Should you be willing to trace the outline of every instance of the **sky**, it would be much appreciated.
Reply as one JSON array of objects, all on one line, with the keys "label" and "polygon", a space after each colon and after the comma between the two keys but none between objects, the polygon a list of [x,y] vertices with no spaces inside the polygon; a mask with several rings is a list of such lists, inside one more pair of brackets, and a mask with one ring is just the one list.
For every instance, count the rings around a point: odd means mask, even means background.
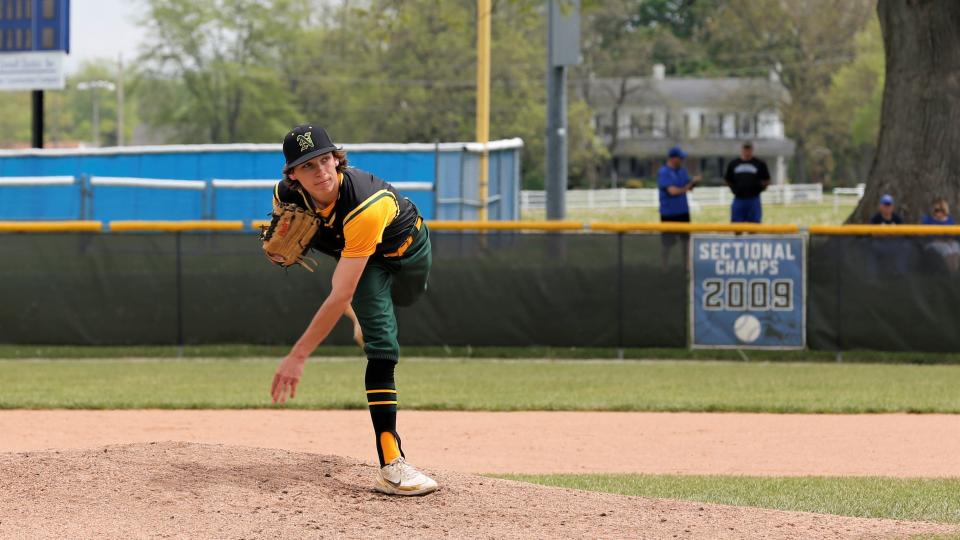
[{"label": "sky", "polygon": [[101,58],[116,60],[121,53],[126,63],[130,62],[137,54],[137,50],[141,42],[140,36],[141,32],[134,22],[136,18],[145,12],[143,0],[70,0],[71,22],[71,43],[65,66],[68,74],[74,72],[83,61]]}]

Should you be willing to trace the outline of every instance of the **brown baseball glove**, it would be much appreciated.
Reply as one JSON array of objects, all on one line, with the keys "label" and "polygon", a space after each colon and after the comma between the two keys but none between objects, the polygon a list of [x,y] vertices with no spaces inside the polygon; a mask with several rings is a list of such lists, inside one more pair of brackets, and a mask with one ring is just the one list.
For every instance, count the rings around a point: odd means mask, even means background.
[{"label": "brown baseball glove", "polygon": [[312,272],[317,265],[315,260],[304,255],[320,224],[319,218],[312,212],[289,203],[282,204],[274,209],[272,220],[268,226],[262,226],[260,238],[265,254],[270,261],[280,266],[287,267],[298,264]]}]

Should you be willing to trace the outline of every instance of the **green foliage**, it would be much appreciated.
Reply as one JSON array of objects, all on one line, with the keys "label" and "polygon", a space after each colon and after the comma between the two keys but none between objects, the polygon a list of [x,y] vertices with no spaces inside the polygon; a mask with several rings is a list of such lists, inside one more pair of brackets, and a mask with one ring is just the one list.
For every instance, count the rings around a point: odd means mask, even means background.
[{"label": "green foliage", "polygon": [[810,0],[803,2],[783,2],[779,0],[725,0],[710,15],[704,27],[703,38],[717,67],[728,75],[766,77],[772,70],[789,93],[779,104],[787,133],[797,144],[791,177],[796,182],[829,181],[835,159],[827,140],[832,128],[827,118],[824,96],[835,71],[853,59],[854,47],[852,36],[862,29],[873,12],[875,0],[850,0],[838,3],[831,0]]},{"label": "green foliage", "polygon": [[[568,410],[776,412],[781,413],[960,412],[960,398],[954,390],[960,382],[960,366],[666,361],[662,362],[425,360],[404,359],[396,372],[405,408],[445,410]],[[0,361],[0,408],[269,408],[268,389],[278,358],[241,360],[205,359],[181,360],[69,360],[61,361],[15,360]],[[293,407],[316,409],[365,407],[361,384],[365,361],[359,358],[311,362],[307,367]]]},{"label": "green foliage", "polygon": [[596,475],[495,475],[497,477],[552,486],[636,496],[677,499],[702,502],[871,518],[960,523],[960,479],[906,479],[879,477],[787,477],[642,475],[628,474],[600,474]]},{"label": "green foliage", "polygon": [[854,37],[855,56],[852,62],[839,68],[833,76],[825,97],[831,131],[828,139],[837,157],[842,175],[862,180],[866,178],[870,161],[875,151],[879,129],[885,74],[885,62],[882,36],[878,18],[872,17],[865,28]]},{"label": "green foliage", "polygon": [[176,133],[176,142],[213,143],[273,141],[298,119],[298,112],[278,73],[278,41],[298,38],[297,29],[303,29],[308,3],[296,0],[213,0],[205,3],[188,0],[147,0],[147,14],[142,22],[147,31],[146,51],[139,60],[143,69],[139,86],[142,91],[146,117],[153,125],[170,129]]},{"label": "green foliage", "polygon": [[[173,132],[172,142],[277,141],[291,124],[307,120],[322,123],[339,142],[418,142],[474,140],[476,127],[476,3],[433,0],[372,0],[368,2],[311,2],[307,0],[218,0],[201,4],[187,0],[148,0],[149,12],[142,23],[149,32],[149,47],[141,62],[145,67],[139,87],[144,95],[144,115],[150,123]],[[525,141],[523,173],[528,182],[542,181],[545,113],[545,33],[542,4],[526,2],[495,2],[492,14],[490,137],[495,138],[521,137]],[[570,101],[571,170],[579,178],[605,156],[592,131],[589,108],[575,96]]]},{"label": "green foliage", "polygon": [[31,94],[28,90],[22,92],[4,92],[3,97],[0,101],[0,146],[29,145],[31,134]]}]

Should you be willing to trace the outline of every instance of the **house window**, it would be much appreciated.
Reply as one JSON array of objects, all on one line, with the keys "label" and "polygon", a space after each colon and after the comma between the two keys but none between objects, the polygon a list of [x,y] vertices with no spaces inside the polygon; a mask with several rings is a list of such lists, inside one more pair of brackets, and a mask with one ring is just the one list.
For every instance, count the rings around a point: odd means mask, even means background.
[{"label": "house window", "polygon": [[700,117],[706,121],[702,128],[705,136],[708,137],[718,137],[722,136],[722,115],[710,115],[705,117]]},{"label": "house window", "polygon": [[754,132],[753,131],[751,117],[748,115],[738,115],[738,135],[747,136],[752,136]]}]

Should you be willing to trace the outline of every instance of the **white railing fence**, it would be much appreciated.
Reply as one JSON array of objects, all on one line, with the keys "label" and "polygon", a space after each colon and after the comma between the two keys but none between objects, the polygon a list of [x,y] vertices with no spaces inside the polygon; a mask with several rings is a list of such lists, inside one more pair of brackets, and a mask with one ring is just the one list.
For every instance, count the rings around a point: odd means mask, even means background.
[{"label": "white railing fence", "polygon": [[[655,188],[622,189],[570,190],[566,191],[566,209],[590,209],[644,207],[659,207],[659,192]],[[818,184],[794,184],[772,185],[760,196],[764,204],[823,204],[823,185]],[[707,206],[725,206],[732,202],[733,196],[728,187],[699,187],[689,193],[689,200],[693,208]],[[546,196],[544,191],[523,190],[521,194],[521,210],[543,210],[546,206]],[[837,193],[834,189],[834,205],[838,204]],[[859,189],[862,197],[862,188],[847,188],[852,190]]]}]

